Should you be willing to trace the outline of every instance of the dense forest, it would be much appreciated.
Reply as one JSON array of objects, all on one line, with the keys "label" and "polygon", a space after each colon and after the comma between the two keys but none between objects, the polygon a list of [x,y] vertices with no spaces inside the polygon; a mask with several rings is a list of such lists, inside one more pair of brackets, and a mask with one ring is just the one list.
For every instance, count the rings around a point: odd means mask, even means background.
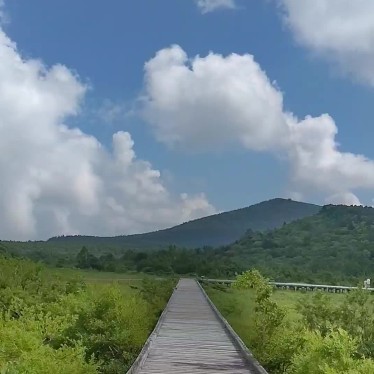
[{"label": "dense forest", "polygon": [[215,277],[232,277],[243,270],[254,267],[258,268],[266,275],[278,281],[290,281],[344,283],[355,285],[364,278],[373,277],[374,265],[374,209],[369,207],[328,205],[322,208],[318,214],[298,220],[289,224],[284,224],[281,228],[265,232],[256,232],[249,230],[246,235],[231,245],[217,248],[204,248],[191,250],[174,247],[159,251],[143,252],[125,251],[118,259],[109,253],[98,257],[92,256],[85,262],[77,257],[75,264],[79,267],[92,267],[100,270],[115,271],[132,270],[163,274],[194,274]]},{"label": "dense forest", "polygon": [[241,239],[230,246],[223,248],[223,255],[231,259],[240,266],[254,266],[267,274],[280,280],[309,281],[319,280],[329,282],[349,281],[354,283],[360,278],[373,277],[374,267],[374,209],[370,207],[352,206],[338,206],[326,205],[316,215],[299,220],[267,233],[249,232]]},{"label": "dense forest", "polygon": [[111,271],[120,272],[135,271],[139,272],[163,275],[170,275],[174,274],[181,275],[207,275],[213,277],[233,277],[241,268],[231,260],[223,258],[220,251],[209,248],[197,249],[193,250],[187,249],[182,249],[171,246],[165,250],[149,252],[141,252],[127,251],[121,256],[117,258],[110,253],[96,257],[84,246],[76,257],[74,265],[79,268],[86,269],[90,268],[103,271]]},{"label": "dense forest", "polygon": [[36,246],[33,250],[24,251],[21,247],[14,250],[13,246],[1,243],[3,250],[20,255],[26,255],[34,260],[61,267],[93,268],[99,270],[120,272],[131,271],[160,274],[193,274],[204,276],[221,278],[232,277],[246,269],[254,267],[259,269],[267,276],[279,281],[290,281],[344,283],[355,285],[364,278],[373,278],[374,260],[374,209],[369,207],[351,206],[338,206],[326,205],[315,215],[300,219],[273,230],[261,231],[248,230],[242,238],[229,245],[214,248],[206,247],[192,249],[168,246],[161,250],[149,251],[130,250],[112,251],[108,248],[99,253],[90,247],[82,247],[78,253],[61,254],[52,250],[46,251]]}]

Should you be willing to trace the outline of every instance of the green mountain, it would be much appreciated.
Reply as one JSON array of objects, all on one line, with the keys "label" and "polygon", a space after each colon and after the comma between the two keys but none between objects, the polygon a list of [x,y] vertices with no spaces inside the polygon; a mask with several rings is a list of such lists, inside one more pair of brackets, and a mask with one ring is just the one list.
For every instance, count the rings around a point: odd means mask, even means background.
[{"label": "green mountain", "polygon": [[[328,205],[323,207],[281,199],[274,199],[242,209],[212,216],[193,221],[165,230],[140,235],[122,236],[111,238],[89,237],[65,237],[53,238],[45,242],[0,242],[0,253],[1,248],[52,264],[63,266],[75,265],[84,268],[94,268],[99,270],[120,271],[134,270],[162,274],[196,274],[219,278],[229,277],[240,271],[255,267],[268,276],[279,281],[290,281],[356,284],[366,278],[374,279],[374,209],[369,207]],[[81,252],[81,256],[76,257],[76,253],[85,245],[90,252]]]},{"label": "green mountain", "polygon": [[50,238],[46,243],[60,247],[70,247],[79,248],[86,246],[95,250],[105,249],[156,249],[171,245],[175,245],[181,247],[192,248],[208,246],[222,246],[233,242],[244,235],[248,229],[255,231],[262,231],[276,228],[286,223],[315,214],[320,210],[321,206],[277,198],[237,210],[217,214],[188,222],[171,228],[143,234],[111,237],[77,236],[66,236]]},{"label": "green mountain", "polygon": [[278,280],[289,280],[306,282],[319,280],[325,282],[353,281],[366,278],[374,278],[374,209],[370,207],[354,206],[336,206],[328,205],[323,207],[318,214],[293,222],[275,230],[266,233],[250,232],[233,244],[221,249],[220,256],[235,263],[237,267],[245,268],[256,267]]},{"label": "green mountain", "polygon": [[92,268],[115,271],[134,270],[159,274],[196,274],[214,278],[223,278],[232,277],[236,273],[252,268],[257,268],[267,276],[279,281],[285,281],[356,285],[364,279],[374,277],[374,209],[367,207],[327,205],[321,208],[318,213],[292,222],[272,230],[260,231],[247,230],[242,238],[230,244],[213,248],[209,247],[190,249],[172,246],[158,251],[124,251],[119,255],[108,254],[98,256],[87,252],[81,252],[80,258],[76,260],[76,265],[83,268]]}]

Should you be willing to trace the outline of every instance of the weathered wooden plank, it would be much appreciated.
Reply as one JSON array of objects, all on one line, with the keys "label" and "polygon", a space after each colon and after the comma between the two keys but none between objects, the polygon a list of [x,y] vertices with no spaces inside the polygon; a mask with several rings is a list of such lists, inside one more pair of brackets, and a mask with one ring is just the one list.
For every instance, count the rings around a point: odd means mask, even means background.
[{"label": "weathered wooden plank", "polygon": [[198,283],[192,279],[181,279],[176,288],[155,329],[148,340],[140,355],[128,374],[193,373],[234,373],[239,374],[246,373],[265,374],[266,372],[253,358],[244,345],[216,309]]}]

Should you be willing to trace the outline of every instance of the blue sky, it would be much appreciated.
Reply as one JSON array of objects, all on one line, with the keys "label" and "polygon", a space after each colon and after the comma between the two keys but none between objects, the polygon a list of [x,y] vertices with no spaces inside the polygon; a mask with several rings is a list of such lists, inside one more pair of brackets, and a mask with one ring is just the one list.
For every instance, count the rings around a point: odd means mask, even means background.
[{"label": "blue sky", "polygon": [[[40,59],[46,71],[61,63],[86,91],[79,100],[79,110],[62,110],[53,121],[63,121],[70,129],[79,128],[84,134],[91,135],[108,154],[115,153],[111,137],[118,132],[130,133],[137,160],[143,160],[161,173],[161,184],[171,197],[184,193],[205,200],[197,203],[197,210],[189,205],[185,216],[170,212],[159,222],[157,214],[142,221],[142,213],[135,217],[120,216],[123,223],[114,229],[103,228],[98,220],[84,224],[70,219],[74,211],[61,213],[53,199],[61,200],[59,193],[48,194],[45,187],[39,187],[35,197],[31,198],[30,218],[24,231],[4,229],[3,237],[45,237],[63,232],[109,234],[137,232],[169,225],[201,215],[238,208],[277,196],[290,197],[322,204],[326,202],[372,204],[374,182],[373,149],[373,82],[370,69],[356,63],[352,57],[353,52],[340,40],[355,33],[354,26],[371,6],[369,2],[358,5],[351,25],[330,35],[322,26],[319,33],[314,32],[316,25],[293,0],[263,1],[204,0],[214,8],[204,13],[195,0],[124,1],[120,0],[80,2],[69,0],[38,0],[28,1],[13,0],[5,2],[6,21],[2,27],[6,36],[17,44],[16,52],[26,63],[32,59]],[[320,115],[328,113],[339,132],[332,140],[339,143],[337,159],[331,170],[320,170],[292,159],[301,146],[277,145],[273,136],[257,149],[253,126],[266,127],[260,121],[241,134],[244,125],[241,118],[236,130],[231,130],[230,118],[216,129],[224,135],[209,145],[210,131],[215,132],[215,124],[205,124],[206,114],[190,116],[190,123],[177,123],[186,112],[203,110],[204,103],[215,103],[214,91],[196,92],[196,108],[190,102],[185,106],[182,100],[188,93],[182,91],[188,87],[194,92],[204,85],[196,72],[196,83],[176,80],[175,95],[179,100],[175,107],[166,108],[155,96],[158,91],[167,96],[169,91],[158,90],[174,77],[168,75],[173,63],[161,72],[164,80],[155,81],[157,67],[149,69],[145,76],[145,63],[155,60],[156,52],[163,51],[170,56],[177,52],[175,45],[190,59],[182,64],[185,69],[192,69],[194,59],[199,55],[207,70],[213,66],[212,61],[204,60],[209,53],[227,65],[228,74],[235,71],[234,62],[229,62],[228,57],[232,52],[241,57],[252,54],[255,65],[263,72],[262,85],[270,84],[274,93],[269,102],[278,95],[283,101],[282,113],[292,113],[301,122],[308,114],[319,121]],[[369,25],[366,31],[369,43],[357,51],[369,66],[374,54]],[[322,20],[339,17],[341,6],[334,0],[324,10]],[[237,88],[237,83],[228,77],[220,81],[217,74],[216,85],[229,91]],[[219,121],[226,98],[217,107],[217,118],[208,116],[207,121]],[[166,207],[172,212],[183,208],[171,198]],[[52,215],[57,222],[44,230],[43,222]],[[114,198],[123,211],[127,211],[126,199],[122,202],[119,194]],[[351,152],[355,159],[344,162],[340,156],[344,152]],[[255,111],[263,100],[257,104],[257,97],[247,96]],[[229,100],[229,104],[239,116],[242,107]],[[325,176],[316,183],[308,179],[320,172]],[[113,221],[119,217],[102,212],[101,204],[93,214],[108,214]],[[107,194],[93,197],[95,201],[114,197]],[[346,169],[352,161],[352,170],[362,170],[360,176]],[[313,14],[313,2],[308,0],[309,14]],[[251,79],[241,88],[251,90]],[[356,155],[365,155],[368,160],[356,160]],[[232,133],[232,139],[225,144],[225,136]],[[321,156],[321,164],[329,157],[327,153]],[[253,141],[243,141],[244,137],[252,137]],[[81,212],[81,221],[88,215]],[[326,44],[327,35],[332,45]],[[269,105],[268,111],[278,104]],[[249,114],[248,121],[256,117]]]}]

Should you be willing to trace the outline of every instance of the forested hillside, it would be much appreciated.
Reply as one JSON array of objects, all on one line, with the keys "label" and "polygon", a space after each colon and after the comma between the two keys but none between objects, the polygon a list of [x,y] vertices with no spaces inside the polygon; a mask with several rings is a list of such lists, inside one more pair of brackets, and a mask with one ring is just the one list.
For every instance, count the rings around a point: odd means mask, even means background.
[{"label": "forested hillside", "polygon": [[49,250],[38,247],[38,243],[22,243],[22,245],[33,245],[34,249],[29,252],[22,247],[17,248],[17,243],[11,243],[20,254],[58,266],[76,266],[82,268],[93,268],[98,270],[122,272],[129,271],[136,271],[159,274],[195,274],[220,278],[232,277],[238,272],[254,267],[259,269],[267,276],[279,281],[290,281],[344,283],[355,285],[366,277],[373,278],[374,274],[374,209],[369,207],[349,206],[330,206],[322,207],[317,214],[283,225],[278,229],[263,231],[248,230],[244,236],[231,244],[214,248],[204,247],[192,249],[165,245],[163,249],[154,251],[125,249],[120,250],[105,246],[98,248],[88,246],[78,251],[72,250],[64,254],[55,245],[53,241],[48,242]]},{"label": "forested hillside", "polygon": [[231,259],[239,266],[253,266],[261,269],[267,274],[281,280],[307,281],[318,280],[332,282],[342,279],[354,279],[374,276],[374,209],[369,207],[351,206],[334,206],[330,205],[323,207],[318,214],[285,225],[281,228],[265,233],[249,232],[241,239],[233,244],[222,249],[224,256]]},{"label": "forested hillside", "polygon": [[315,214],[319,211],[320,206],[311,204],[293,201],[289,199],[283,199],[277,198],[244,208],[214,215],[195,220],[167,229],[149,233],[134,235],[120,236],[108,238],[100,237],[75,236],[51,238],[48,242],[59,243],[67,243],[100,247],[105,246],[111,246],[123,248],[138,249],[146,249],[163,247],[169,245],[174,245],[191,248],[207,246],[218,246],[228,244],[240,238],[249,228],[255,231],[261,231],[275,228],[280,226],[285,222],[290,222],[294,220]]},{"label": "forested hillside", "polygon": [[164,249],[171,245],[187,248],[194,248],[206,246],[219,246],[229,244],[243,236],[248,229],[259,231],[280,227],[285,222],[290,222],[297,219],[312,215],[318,212],[320,206],[280,198],[266,201],[244,208],[214,215],[191,221],[168,229],[142,234],[111,237],[69,236],[54,237],[47,241],[27,242],[0,242],[2,246],[24,252],[34,252],[42,249],[47,254],[50,250],[54,253],[77,253],[84,245],[97,254],[109,251],[120,254],[126,249],[137,250]]},{"label": "forested hillside", "polygon": [[84,246],[75,258],[69,260],[71,264],[81,268],[93,268],[98,270],[124,272],[128,270],[161,274],[194,274],[220,278],[232,277],[237,273],[249,268],[257,267],[265,274],[279,281],[323,282],[332,283],[345,283],[355,285],[367,277],[372,278],[374,274],[374,208],[338,206],[324,206],[318,214],[285,224],[281,228],[264,232],[249,231],[239,240],[230,245],[213,248],[208,247],[192,249],[179,248],[175,246],[156,251],[137,251],[127,250],[117,257],[112,253],[97,255]]}]

